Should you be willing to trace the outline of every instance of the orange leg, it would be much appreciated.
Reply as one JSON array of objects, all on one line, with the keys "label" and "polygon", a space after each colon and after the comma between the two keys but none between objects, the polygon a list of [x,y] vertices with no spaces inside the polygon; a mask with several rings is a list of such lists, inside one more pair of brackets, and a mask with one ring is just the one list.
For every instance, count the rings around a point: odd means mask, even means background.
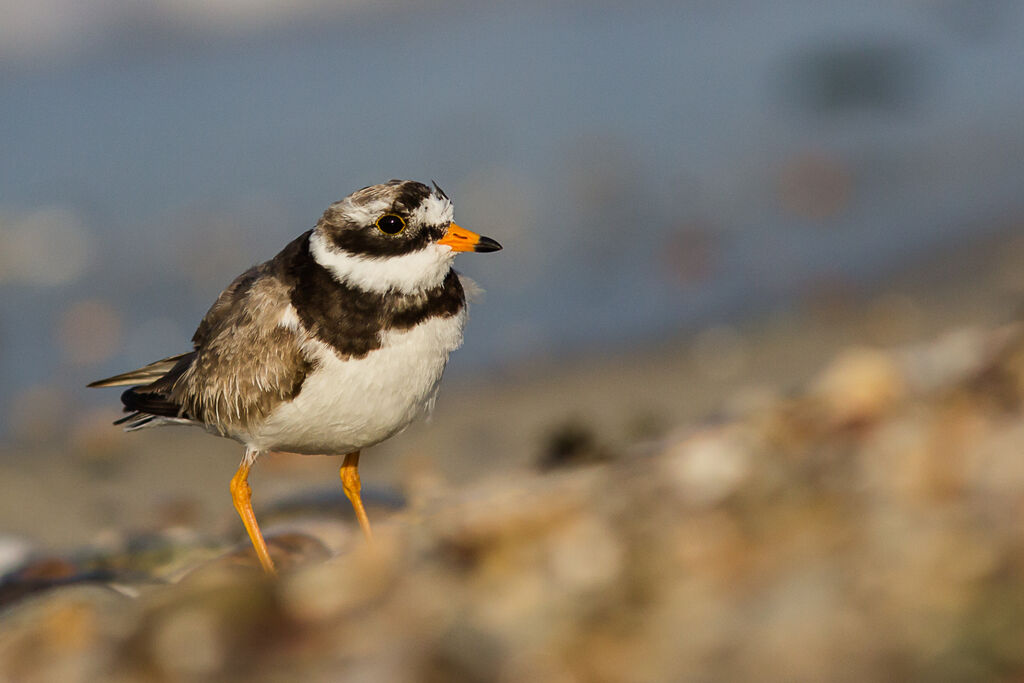
[{"label": "orange leg", "polygon": [[230,487],[234,505],[240,516],[257,554],[262,567],[267,574],[272,575],[276,574],[273,562],[270,557],[266,543],[261,533],[251,505],[251,490],[247,480],[250,468],[257,454],[251,451],[247,451],[246,455],[231,481]]},{"label": "orange leg", "polygon": [[344,462],[340,470],[340,475],[345,493],[352,505],[357,519],[363,532],[368,540],[372,541],[372,534],[368,518],[361,499],[361,484],[358,472],[359,450],[345,456]]}]

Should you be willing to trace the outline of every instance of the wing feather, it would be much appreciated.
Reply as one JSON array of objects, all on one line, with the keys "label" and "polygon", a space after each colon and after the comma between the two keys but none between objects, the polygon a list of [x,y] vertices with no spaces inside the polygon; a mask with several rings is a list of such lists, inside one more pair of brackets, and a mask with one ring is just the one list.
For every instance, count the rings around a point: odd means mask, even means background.
[{"label": "wing feather", "polygon": [[193,337],[194,350],[154,362],[142,368],[91,383],[93,387],[135,385],[121,394],[126,412],[133,413],[123,420],[127,429],[170,423],[200,423],[225,435],[237,434],[253,422],[266,416],[279,404],[296,396],[314,363],[302,351],[304,332],[292,324],[284,324],[281,317],[291,304],[289,278],[295,256],[308,241],[308,232],[292,243],[273,259],[250,269],[236,278],[221,294],[203,318]]},{"label": "wing feather", "polygon": [[189,353],[184,353],[162,359],[149,364],[141,368],[89,383],[87,386],[95,388],[146,384],[158,380],[169,372],[180,360],[189,355]]}]

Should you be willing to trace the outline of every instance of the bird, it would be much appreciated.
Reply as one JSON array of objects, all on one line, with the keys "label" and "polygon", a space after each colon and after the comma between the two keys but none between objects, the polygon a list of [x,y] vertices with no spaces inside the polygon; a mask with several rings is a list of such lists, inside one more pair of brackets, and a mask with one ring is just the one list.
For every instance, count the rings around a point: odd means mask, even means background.
[{"label": "bird", "polygon": [[197,326],[190,351],[158,360],[139,369],[90,383],[90,387],[130,386],[120,396],[126,416],[114,422],[128,431],[167,425],[192,425],[241,443],[246,451],[230,484],[231,497],[265,573],[277,573],[253,510],[248,476],[259,455],[272,451],[342,456],[341,483],[365,537],[372,542],[372,531],[362,500],[358,467],[361,450],[389,439],[432,410],[450,353],[462,344],[468,304],[461,276],[452,268],[455,255],[462,252],[495,252],[501,244],[453,223],[453,203],[437,183],[395,180],[359,189],[329,206],[315,225],[284,247],[276,256],[241,273],[220,294]]}]

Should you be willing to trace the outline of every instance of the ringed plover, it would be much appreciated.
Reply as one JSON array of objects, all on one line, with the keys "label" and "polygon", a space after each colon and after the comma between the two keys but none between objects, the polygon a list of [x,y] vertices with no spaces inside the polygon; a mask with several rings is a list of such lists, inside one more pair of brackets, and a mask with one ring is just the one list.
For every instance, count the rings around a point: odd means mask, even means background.
[{"label": "ringed plover", "polygon": [[458,252],[492,252],[502,248],[497,242],[454,224],[452,202],[435,183],[432,188],[415,181],[394,180],[359,190],[327,208],[315,228],[299,236],[273,258],[242,273],[220,294],[195,331],[192,351],[159,360],[140,369],[91,383],[89,387],[132,386],[120,396],[128,415],[117,422],[129,431],[161,425],[196,425],[244,444],[246,452],[230,485],[233,500],[265,572],[274,573],[274,565],[252,509],[248,474],[255,460],[266,451],[345,455],[339,474],[365,536],[371,537],[370,525],[361,500],[358,467],[360,450],[388,439],[431,410],[449,354],[461,345],[467,310],[463,286],[451,263]]}]

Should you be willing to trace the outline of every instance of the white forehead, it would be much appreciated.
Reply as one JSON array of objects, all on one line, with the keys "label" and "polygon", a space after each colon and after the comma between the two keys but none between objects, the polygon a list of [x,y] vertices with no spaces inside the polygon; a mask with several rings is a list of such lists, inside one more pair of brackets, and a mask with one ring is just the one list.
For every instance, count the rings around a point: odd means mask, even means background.
[{"label": "white forehead", "polygon": [[366,203],[355,204],[347,198],[333,205],[333,208],[350,220],[359,225],[369,225],[373,223],[383,214],[390,210],[392,202],[381,199],[374,200]]},{"label": "white forehead", "polygon": [[[410,221],[422,225],[436,226],[449,224],[453,219],[453,207],[450,200],[433,193],[424,199],[409,217]],[[355,204],[347,198],[335,204],[334,208],[356,223],[362,225],[368,225],[373,223],[382,215],[391,210],[393,202],[387,198],[376,199],[365,203]]]},{"label": "white forehead", "polygon": [[433,193],[423,200],[410,217],[412,221],[416,222],[422,225],[435,226],[449,224],[453,219],[453,206],[450,200]]}]

